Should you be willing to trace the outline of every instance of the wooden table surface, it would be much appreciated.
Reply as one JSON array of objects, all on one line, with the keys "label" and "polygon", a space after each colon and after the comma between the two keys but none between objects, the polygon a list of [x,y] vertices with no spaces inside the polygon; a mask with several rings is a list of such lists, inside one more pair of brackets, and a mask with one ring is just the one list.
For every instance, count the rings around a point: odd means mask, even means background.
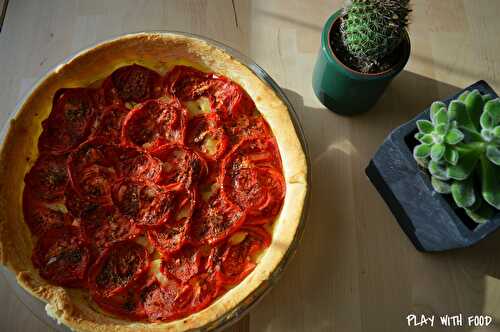
[{"label": "wooden table surface", "polygon": [[[377,193],[364,175],[364,169],[373,153],[391,129],[411,118],[435,100],[444,97],[482,78],[500,92],[500,19],[500,2],[495,0],[460,1],[456,0],[414,0],[410,31],[412,47],[411,59],[405,69],[391,84],[372,112],[353,118],[340,117],[326,110],[315,98],[311,88],[311,73],[318,49],[322,25],[330,14],[340,6],[341,1],[264,0],[166,1],[129,1],[9,0],[0,37],[0,125],[4,123],[18,100],[39,76],[73,52],[104,38],[127,32],[146,30],[176,30],[192,32],[219,40],[250,56],[274,78],[286,92],[298,112],[309,142],[312,165],[312,197],[306,230],[297,254],[286,270],[279,284],[240,322],[227,330],[235,331],[441,331],[442,327],[426,328],[408,328],[406,321],[407,314],[490,314],[495,322],[488,328],[461,327],[447,330],[472,331],[500,331],[500,232],[470,249],[437,254],[422,254],[414,249]],[[0,331],[47,331],[47,325],[32,315],[3,281],[0,285]]]}]

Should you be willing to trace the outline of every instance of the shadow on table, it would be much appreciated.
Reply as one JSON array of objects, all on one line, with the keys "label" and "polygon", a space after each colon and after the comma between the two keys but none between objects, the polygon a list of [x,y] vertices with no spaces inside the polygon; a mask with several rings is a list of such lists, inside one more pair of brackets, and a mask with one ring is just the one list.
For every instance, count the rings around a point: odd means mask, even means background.
[{"label": "shadow on table", "polygon": [[[356,117],[341,117],[325,109],[305,106],[302,97],[294,91],[284,89],[299,116],[308,141],[312,167],[312,192],[306,229],[297,255],[274,290],[263,302],[262,308],[257,315],[268,331],[278,328],[292,330],[323,330],[410,331],[415,329],[407,327],[406,316],[411,313],[428,315],[479,314],[483,312],[487,279],[491,276],[498,279],[500,273],[500,232],[473,248],[437,254],[424,254],[416,251],[399,227],[386,206],[364,175],[364,169],[377,148],[392,129],[414,117],[434,101],[456,93],[460,88],[404,70],[391,84],[384,95],[370,112]],[[463,326],[459,331],[469,331],[471,327]],[[280,309],[271,308],[279,302]],[[422,326],[419,331],[428,330]]]}]

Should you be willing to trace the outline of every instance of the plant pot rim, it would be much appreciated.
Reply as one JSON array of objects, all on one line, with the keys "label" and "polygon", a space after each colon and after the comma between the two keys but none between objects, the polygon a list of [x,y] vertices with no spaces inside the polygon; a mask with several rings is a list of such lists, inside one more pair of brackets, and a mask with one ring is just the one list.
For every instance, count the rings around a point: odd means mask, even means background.
[{"label": "plant pot rim", "polygon": [[360,79],[376,79],[382,77],[395,75],[405,66],[410,56],[411,44],[408,32],[404,28],[404,39],[402,42],[404,45],[403,51],[399,61],[389,68],[381,72],[373,73],[363,73],[351,68],[342,62],[336,55],[331,46],[331,31],[337,21],[338,21],[345,15],[341,13],[343,9],[339,9],[330,16],[323,29],[322,34],[322,47],[330,61],[340,64],[341,68],[351,76]]}]

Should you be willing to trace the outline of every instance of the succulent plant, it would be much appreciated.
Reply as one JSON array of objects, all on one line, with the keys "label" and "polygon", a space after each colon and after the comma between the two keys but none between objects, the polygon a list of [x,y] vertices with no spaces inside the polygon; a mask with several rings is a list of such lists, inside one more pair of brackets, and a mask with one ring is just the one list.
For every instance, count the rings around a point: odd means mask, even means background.
[{"label": "succulent plant", "polygon": [[452,100],[447,108],[443,102],[435,102],[431,105],[430,114],[430,120],[417,120],[418,133],[414,137],[421,143],[415,147],[413,152],[415,160],[423,167],[427,169],[432,177],[431,182],[435,191],[442,194],[451,194],[454,201],[459,208],[463,208],[470,218],[479,223],[487,221],[500,207],[500,99],[494,99],[489,95],[483,95],[477,90],[463,92],[457,100]]},{"label": "succulent plant", "polygon": [[398,47],[404,38],[405,29],[408,24],[409,4],[409,0],[349,0],[344,7],[344,15],[341,24],[341,31],[343,43],[347,50],[354,58],[358,60],[360,68],[364,72],[368,72],[374,67],[379,66],[380,61],[390,54]]}]

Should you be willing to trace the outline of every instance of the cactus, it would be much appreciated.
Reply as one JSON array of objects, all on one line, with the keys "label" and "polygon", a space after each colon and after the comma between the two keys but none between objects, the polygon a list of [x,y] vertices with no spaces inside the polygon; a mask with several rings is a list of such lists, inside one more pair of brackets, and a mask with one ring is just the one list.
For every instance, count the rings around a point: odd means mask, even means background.
[{"label": "cactus", "polygon": [[459,208],[463,208],[472,220],[482,223],[488,220],[500,207],[500,99],[494,99],[489,95],[483,95],[477,90],[463,92],[457,100],[452,100],[447,108],[443,102],[435,102],[431,105],[430,114],[430,120],[417,120],[418,133],[414,137],[421,143],[413,149],[414,157],[418,164],[427,169],[431,176],[431,182],[435,191],[441,194],[451,194],[454,201]]},{"label": "cactus", "polygon": [[381,60],[392,53],[400,44],[404,40],[405,29],[408,24],[409,4],[409,0],[349,0],[344,8],[344,15],[341,24],[341,31],[343,43],[348,52],[359,62],[358,66],[362,72],[369,72],[374,68],[379,67]]}]

